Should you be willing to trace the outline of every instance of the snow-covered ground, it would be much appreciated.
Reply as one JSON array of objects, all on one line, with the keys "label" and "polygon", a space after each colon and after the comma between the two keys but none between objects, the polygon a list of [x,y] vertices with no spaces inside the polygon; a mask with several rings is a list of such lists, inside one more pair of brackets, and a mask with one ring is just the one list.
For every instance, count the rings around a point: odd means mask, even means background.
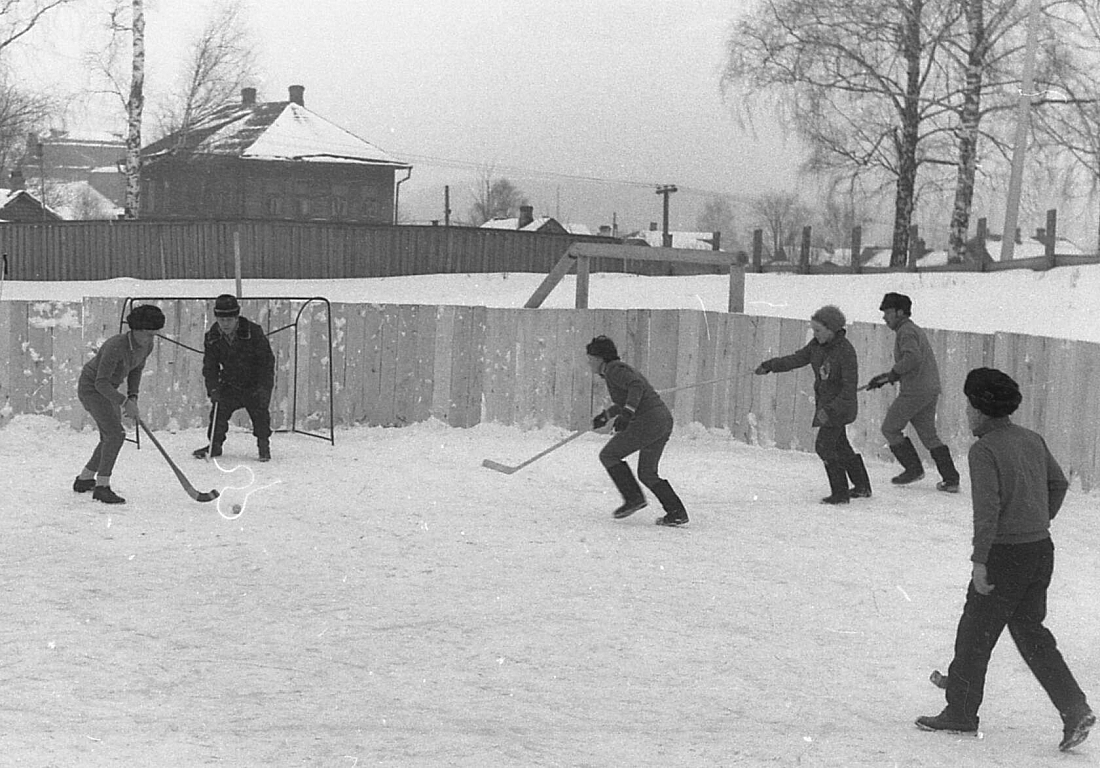
[{"label": "snow-covered ground", "polygon": [[[71,480],[97,441],[44,417],[21,415],[0,431],[0,512],[7,525],[0,549],[5,647],[5,705],[0,711],[0,764],[36,766],[889,766],[1096,766],[1100,739],[1061,755],[1059,717],[1005,635],[993,656],[980,739],[917,731],[912,719],[942,709],[942,693],[926,682],[929,671],[947,665],[969,573],[970,494],[940,495],[932,477],[907,489],[890,486],[893,464],[868,462],[876,496],[838,508],[819,505],[827,484],[816,456],[748,446],[691,425],[679,425],[662,465],[693,517],[688,529],[659,529],[654,505],[621,522],[610,519],[616,496],[595,456],[606,437],[588,434],[511,476],[483,468],[483,458],[514,465],[551,445],[567,433],[486,425],[456,430],[432,421],[399,429],[341,428],[334,444],[301,435],[275,435],[272,463],[256,464],[251,436],[235,429],[217,466],[188,457],[205,440],[201,429],[157,434],[198,490],[219,489],[226,504],[192,502],[152,445],[125,446],[113,482],[129,503],[111,508],[70,491]],[[931,327],[1018,331],[1100,339],[1093,314],[1099,272],[1091,267],[1040,274],[839,277],[749,276],[749,311],[803,318],[823,302],[838,302],[854,320],[877,321],[881,292],[897,289],[914,296],[916,318]],[[1074,489],[1053,528],[1059,557],[1048,622],[1085,690],[1100,697],[1100,532],[1095,523],[1095,499]],[[246,295],[324,295],[335,301],[522,305],[540,278],[513,274],[284,285],[246,282]],[[641,278],[593,276],[592,306],[725,306],[724,278]],[[124,280],[94,285],[5,283],[3,299],[79,300],[81,295],[215,295],[233,283],[142,283]],[[570,306],[571,283],[550,295],[554,306]],[[238,518],[221,515],[232,502],[245,507]]]}]

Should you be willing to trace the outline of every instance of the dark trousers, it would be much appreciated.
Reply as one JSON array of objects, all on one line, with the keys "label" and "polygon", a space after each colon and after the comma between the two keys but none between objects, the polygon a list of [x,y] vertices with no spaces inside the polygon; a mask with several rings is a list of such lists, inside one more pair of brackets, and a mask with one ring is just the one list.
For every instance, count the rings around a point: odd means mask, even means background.
[{"label": "dark trousers", "polygon": [[849,442],[846,432],[846,425],[833,426],[826,425],[819,428],[815,441],[815,451],[825,464],[835,464],[846,467],[855,458],[855,453]]},{"label": "dark trousers", "polygon": [[208,426],[207,437],[211,436],[211,426],[213,430],[212,445],[221,446],[226,439],[230,417],[238,410],[244,408],[247,412],[251,421],[254,435],[260,443],[266,442],[272,433],[270,425],[269,397],[260,397],[234,390],[227,390],[220,394],[216,409],[212,405],[210,417],[212,424]]},{"label": "dark trousers", "polygon": [[673,428],[673,419],[670,412],[665,408],[658,408],[635,417],[624,431],[616,433],[600,452],[599,458],[604,468],[610,468],[635,452],[639,453],[637,473],[638,479],[647,487],[651,489],[661,481],[658,471],[660,460]]},{"label": "dark trousers", "polygon": [[78,398],[82,405],[96,423],[101,438],[85,466],[87,470],[95,472],[99,477],[110,477],[118,456],[125,441],[125,430],[122,423],[122,411],[120,406],[109,400],[93,388],[78,387]]},{"label": "dark trousers", "polygon": [[946,695],[948,706],[963,718],[976,720],[982,700],[986,673],[991,654],[1003,629],[1007,627],[1021,655],[1060,713],[1065,714],[1086,703],[1086,698],[1058,650],[1054,636],[1043,624],[1047,608],[1047,592],[1053,572],[1054,548],[1051,539],[1038,542],[1012,545],[993,545],[987,561],[988,580],[995,587],[990,595],[980,595],[970,583],[963,613],[957,628],[954,659],[950,665]]}]

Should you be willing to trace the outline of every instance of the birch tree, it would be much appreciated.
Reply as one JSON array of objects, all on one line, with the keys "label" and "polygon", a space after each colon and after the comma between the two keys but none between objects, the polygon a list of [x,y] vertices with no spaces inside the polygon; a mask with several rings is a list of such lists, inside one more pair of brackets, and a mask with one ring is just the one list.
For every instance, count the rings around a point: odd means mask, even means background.
[{"label": "birch tree", "polygon": [[891,264],[902,265],[906,260],[920,164],[936,159],[945,163],[943,123],[950,107],[938,97],[943,71],[938,64],[943,45],[960,13],[958,4],[945,0],[765,0],[737,25],[727,44],[727,59],[722,81],[727,97],[735,97],[738,114],[749,123],[762,108],[777,108],[781,120],[807,144],[811,152],[806,171],[871,180],[884,179],[894,187],[894,217]]}]

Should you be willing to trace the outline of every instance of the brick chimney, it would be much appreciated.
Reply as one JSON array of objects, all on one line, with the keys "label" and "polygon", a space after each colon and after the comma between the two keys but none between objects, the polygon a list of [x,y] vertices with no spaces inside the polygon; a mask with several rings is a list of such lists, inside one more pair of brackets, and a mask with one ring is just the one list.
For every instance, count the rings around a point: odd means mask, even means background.
[{"label": "brick chimney", "polygon": [[300,85],[291,85],[288,89],[290,102],[304,107],[304,86]]},{"label": "brick chimney", "polygon": [[519,207],[519,217],[517,227],[517,229],[521,229],[529,224],[533,222],[533,206],[529,205],[524,205]]},{"label": "brick chimney", "polygon": [[257,89],[253,87],[246,87],[241,89],[241,102],[243,107],[252,107],[256,105]]},{"label": "brick chimney", "polygon": [[13,169],[10,174],[10,189],[14,191],[23,190],[25,189],[25,178],[20,168]]},{"label": "brick chimney", "polygon": [[649,231],[654,231],[652,232],[658,231],[658,223],[656,222],[650,222],[649,229]]}]

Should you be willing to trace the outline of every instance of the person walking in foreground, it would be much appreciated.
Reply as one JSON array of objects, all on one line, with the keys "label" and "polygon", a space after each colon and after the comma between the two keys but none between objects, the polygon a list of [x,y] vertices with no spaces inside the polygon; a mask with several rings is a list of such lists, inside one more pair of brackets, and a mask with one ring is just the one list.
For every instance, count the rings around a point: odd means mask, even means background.
[{"label": "person walking in foreground", "polygon": [[[613,405],[593,417],[592,429],[600,429],[612,421],[614,434],[599,454],[599,459],[622,496],[624,502],[612,512],[615,519],[623,519],[648,505],[638,480],[651,490],[662,505],[665,515],[655,520],[659,526],[684,527],[689,521],[684,505],[668,481],[658,475],[660,460],[673,428],[673,417],[663,400],[642,374],[620,360],[615,344],[609,337],[601,335],[594,338],[586,347],[590,370],[604,379]],[[635,452],[639,453],[637,481],[624,459]]]},{"label": "person walking in foreground", "polygon": [[904,294],[886,293],[880,307],[885,323],[895,333],[894,364],[889,371],[874,376],[866,386],[869,391],[900,381],[899,394],[889,408],[881,428],[891,450],[903,468],[903,472],[891,479],[892,483],[902,485],[911,483],[924,478],[923,464],[912,442],[904,433],[905,426],[911,422],[921,441],[929,451],[941,476],[937,489],[951,494],[959,491],[959,476],[952,458],[950,448],[941,441],[936,430],[936,410],[941,388],[938,366],[925,332],[911,320],[911,299]]},{"label": "person walking in foreground", "polygon": [[1062,504],[1069,484],[1041,435],[1012,423],[1010,417],[1022,400],[1017,382],[999,370],[979,367],[968,374],[963,390],[968,400],[967,415],[971,430],[978,439],[968,453],[974,519],[972,577],[956,632],[954,656],[945,681],[947,707],[938,715],[919,717],[915,722],[920,729],[977,732],[987,668],[994,646],[1006,625],[1025,662],[1059,711],[1063,724],[1062,752],[1074,748],[1085,740],[1096,718],[1062,656],[1052,633],[1043,625],[1054,564],[1054,549],[1048,529]]},{"label": "person walking in foreground", "polygon": [[[73,490],[78,493],[92,491],[92,499],[109,504],[123,504],[126,500],[114,492],[110,485],[114,465],[125,441],[125,430],[122,423],[123,415],[136,421],[141,417],[138,402],[140,384],[145,362],[152,350],[155,332],[163,328],[165,321],[164,313],[155,305],[141,305],[133,309],[126,318],[129,331],[110,337],[83,367],[77,386],[78,399],[96,423],[100,438],[95,450],[73,484]],[[117,390],[124,380],[127,385],[127,395]]]},{"label": "person walking in foreground", "polygon": [[212,403],[207,433],[209,444],[192,452],[196,458],[221,455],[230,419],[234,412],[242,408],[246,409],[251,421],[260,461],[270,461],[270,400],[274,383],[274,357],[268,340],[259,326],[240,315],[240,306],[236,296],[223,294],[217,297],[214,307],[215,322],[204,336],[203,374],[207,393]]},{"label": "person walking in foreground", "polygon": [[[846,426],[855,421],[858,411],[857,397],[858,363],[855,350],[846,337],[846,319],[839,307],[828,305],[816,310],[810,321],[813,337],[801,350],[789,355],[765,360],[754,370],[757,375],[790,371],[810,364],[814,372],[815,413],[812,426],[819,428],[814,449],[825,465],[831,493],[820,501],[825,504],[847,504],[851,498],[866,498],[873,494],[862,457],[851,448],[846,432]],[[849,488],[849,478],[855,487]]]}]

